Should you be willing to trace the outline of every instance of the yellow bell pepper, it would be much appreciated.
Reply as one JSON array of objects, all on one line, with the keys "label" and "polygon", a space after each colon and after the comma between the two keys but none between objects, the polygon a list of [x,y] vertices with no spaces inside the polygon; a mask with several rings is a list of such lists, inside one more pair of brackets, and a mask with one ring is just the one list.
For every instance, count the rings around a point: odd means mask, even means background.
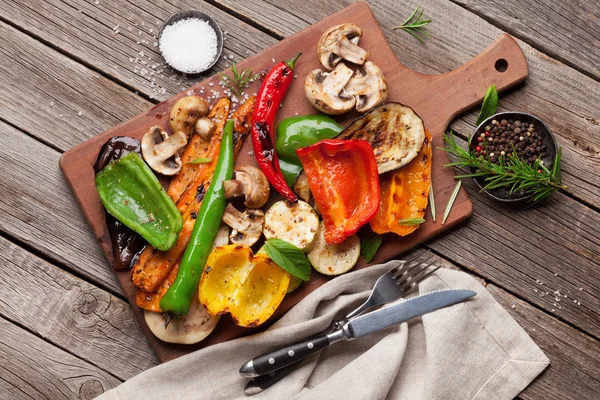
[{"label": "yellow bell pepper", "polygon": [[262,254],[253,255],[251,248],[245,245],[238,245],[234,244],[215,248],[209,256],[201,280],[199,288],[199,300],[211,316],[215,316],[230,313],[235,323],[243,327],[255,327],[267,321],[273,314],[285,296],[290,280],[290,274],[278,266],[267,256]]}]

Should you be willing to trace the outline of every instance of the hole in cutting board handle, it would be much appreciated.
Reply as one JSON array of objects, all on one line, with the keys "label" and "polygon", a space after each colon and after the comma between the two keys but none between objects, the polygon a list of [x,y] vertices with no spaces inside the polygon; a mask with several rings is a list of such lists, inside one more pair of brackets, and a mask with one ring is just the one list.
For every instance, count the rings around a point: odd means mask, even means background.
[{"label": "hole in cutting board handle", "polygon": [[495,68],[498,72],[502,73],[505,72],[508,68],[508,64],[507,60],[503,59],[498,59],[495,64]]}]

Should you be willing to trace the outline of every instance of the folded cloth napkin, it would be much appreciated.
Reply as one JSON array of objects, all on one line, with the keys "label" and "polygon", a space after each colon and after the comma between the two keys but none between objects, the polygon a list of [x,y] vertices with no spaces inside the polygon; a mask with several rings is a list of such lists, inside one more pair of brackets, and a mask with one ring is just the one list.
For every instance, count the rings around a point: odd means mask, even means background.
[{"label": "folded cloth napkin", "polygon": [[[340,342],[305,360],[297,370],[267,390],[252,397],[258,399],[463,399],[513,399],[549,364],[549,360],[527,334],[478,282],[466,273],[442,269],[420,284],[419,293],[448,288],[472,289],[478,293],[473,299],[423,316],[357,340]],[[310,294],[265,332],[208,347],[146,371],[104,394],[98,399],[247,399],[243,392],[247,380],[237,373],[244,362],[265,352],[305,338],[327,328],[334,317],[340,317],[364,301],[378,277],[395,266],[396,260],[337,277]]]}]

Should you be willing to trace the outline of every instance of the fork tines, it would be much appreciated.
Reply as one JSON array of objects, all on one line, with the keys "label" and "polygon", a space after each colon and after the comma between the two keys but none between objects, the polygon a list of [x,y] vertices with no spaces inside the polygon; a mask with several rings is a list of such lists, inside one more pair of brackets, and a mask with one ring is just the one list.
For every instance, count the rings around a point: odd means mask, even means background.
[{"label": "fork tines", "polygon": [[[427,251],[405,261],[391,271],[393,277],[397,285],[406,292],[412,289],[414,286],[428,277],[441,267],[438,265],[434,265],[435,255],[429,251]],[[433,268],[428,268],[432,266],[433,264]]]}]

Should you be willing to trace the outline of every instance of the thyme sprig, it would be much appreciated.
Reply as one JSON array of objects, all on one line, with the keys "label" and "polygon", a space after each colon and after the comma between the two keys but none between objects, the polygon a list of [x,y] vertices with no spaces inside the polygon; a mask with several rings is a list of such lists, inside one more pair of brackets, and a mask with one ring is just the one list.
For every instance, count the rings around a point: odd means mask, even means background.
[{"label": "thyme sprig", "polygon": [[429,33],[425,30],[427,26],[433,20],[428,20],[422,19],[424,9],[418,6],[408,18],[400,25],[392,28],[395,29],[401,29],[407,32],[420,41],[418,42],[424,43],[424,39],[429,36]]},{"label": "thyme sprig", "polygon": [[258,78],[260,76],[257,74],[253,74],[252,70],[249,68],[240,71],[239,72],[237,68],[236,63],[233,63],[231,67],[232,76],[230,76],[223,73],[218,74],[222,79],[224,83],[231,91],[234,94],[238,97],[240,97],[243,91],[247,86],[250,82]]},{"label": "thyme sprig", "polygon": [[482,177],[487,184],[481,190],[489,190],[504,187],[509,188],[511,194],[524,190],[533,194],[532,202],[536,202],[546,197],[555,191],[566,188],[561,181],[561,148],[559,148],[555,157],[552,171],[536,159],[532,166],[517,156],[514,150],[510,156],[500,156],[497,165],[486,158],[480,158],[464,149],[457,142],[451,132],[443,135],[446,147],[440,148],[456,157],[456,161],[445,165],[461,169],[474,168],[476,172],[455,176],[459,179]]}]

